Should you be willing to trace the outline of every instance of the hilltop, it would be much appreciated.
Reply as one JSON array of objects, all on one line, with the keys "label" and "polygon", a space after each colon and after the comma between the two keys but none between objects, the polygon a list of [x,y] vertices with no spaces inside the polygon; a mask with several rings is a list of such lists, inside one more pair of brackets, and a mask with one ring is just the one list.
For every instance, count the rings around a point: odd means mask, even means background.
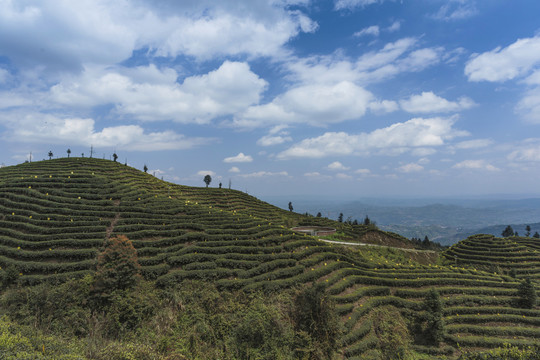
[{"label": "hilltop", "polygon": [[[451,260],[458,247],[448,250],[445,260],[412,249],[411,243],[397,235],[381,231],[372,226],[357,226],[285,211],[239,191],[229,189],[189,187],[165,182],[138,170],[112,161],[86,158],[66,158],[24,164],[0,169],[0,262],[3,287],[0,310],[11,317],[1,319],[0,329],[9,343],[24,344],[27,353],[50,358],[115,358],[111,353],[128,353],[135,358],[274,358],[279,354],[283,359],[304,354],[314,359],[333,352],[335,358],[384,358],[390,349],[402,349],[404,354],[433,358],[439,356],[457,357],[460,349],[485,349],[510,344],[521,347],[535,344],[539,337],[540,309],[522,309],[516,306],[521,277],[481,268],[464,256],[457,262]],[[97,258],[109,238],[126,235],[136,250],[141,276],[136,289],[110,293],[96,300],[92,292]],[[426,311],[425,304],[432,288],[439,292],[446,332],[439,346],[425,342]],[[317,322],[327,325],[313,333],[302,326],[301,306],[294,305],[313,296],[328,305],[328,313]],[[323,226],[338,230],[328,238],[335,241],[384,245],[392,247],[347,246],[331,243],[290,229],[300,225]],[[539,269],[534,260],[522,275]],[[47,337],[55,334],[67,337],[66,343]],[[0,349],[16,354],[7,344],[0,342]],[[331,329],[336,336],[322,340]]]}]

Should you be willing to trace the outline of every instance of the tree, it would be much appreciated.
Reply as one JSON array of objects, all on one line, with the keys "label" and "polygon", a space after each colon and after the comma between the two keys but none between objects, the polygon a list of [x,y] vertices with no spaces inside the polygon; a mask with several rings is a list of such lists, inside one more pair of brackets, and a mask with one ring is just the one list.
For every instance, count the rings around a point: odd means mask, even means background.
[{"label": "tree", "polygon": [[426,235],[423,241],[422,242],[422,246],[425,248],[429,248],[430,244],[430,241],[427,235]]},{"label": "tree", "polygon": [[331,297],[325,292],[325,284],[317,283],[304,289],[295,297],[291,317],[293,321],[296,332],[303,335],[303,342],[311,343],[306,350],[305,344],[298,344],[297,351],[304,352],[297,358],[316,359],[331,359],[333,354],[337,349],[339,336],[341,331],[339,318],[335,309],[335,305]]},{"label": "tree", "polygon": [[70,157],[71,151],[68,147],[67,151],[68,159]]},{"label": "tree", "polygon": [[526,232],[525,236],[528,237],[530,237],[531,229],[530,225],[527,225],[526,228]]},{"label": "tree", "polygon": [[343,221],[343,213],[340,213],[338,218],[338,222],[342,223]]},{"label": "tree", "polygon": [[293,211],[293,207],[292,202],[289,202],[288,205],[289,211],[292,212]]},{"label": "tree", "polygon": [[518,298],[518,303],[519,307],[524,308],[531,309],[535,307],[537,300],[537,296],[536,291],[534,285],[529,277],[520,283],[517,294]]},{"label": "tree", "polygon": [[137,256],[137,252],[132,243],[125,235],[120,235],[106,240],[105,247],[99,254],[97,260],[97,269],[93,286],[93,291],[104,296],[115,290],[123,290],[131,288],[138,282],[140,275],[140,267]]},{"label": "tree", "polygon": [[502,237],[510,237],[514,235],[514,232],[511,226],[509,224],[502,233]]},{"label": "tree", "polygon": [[210,184],[212,180],[211,176],[208,173],[204,178],[203,180],[206,185],[207,188]]},{"label": "tree", "polygon": [[220,190],[222,187],[222,183],[220,181],[219,186]]},{"label": "tree", "polygon": [[533,236],[533,238],[540,238],[540,235],[537,230]]},{"label": "tree", "polygon": [[316,217],[320,217],[318,218],[322,217],[322,216],[321,212],[318,212],[316,216]]},{"label": "tree", "polygon": [[148,168],[146,164],[145,164],[143,168],[144,172],[146,173],[148,170]]},{"label": "tree", "polygon": [[118,158],[118,155],[115,153],[113,153],[113,161],[116,162]]},{"label": "tree", "polygon": [[428,293],[424,302],[423,307],[426,313],[426,325],[424,333],[425,338],[428,343],[437,346],[443,340],[444,334],[444,325],[442,304],[439,293],[436,289],[432,288]]},{"label": "tree", "polygon": [[53,152],[51,151],[48,152],[49,160],[51,160],[53,156]]},{"label": "tree", "polygon": [[366,216],[363,222],[364,225],[370,225],[371,223],[371,221],[367,215]]}]

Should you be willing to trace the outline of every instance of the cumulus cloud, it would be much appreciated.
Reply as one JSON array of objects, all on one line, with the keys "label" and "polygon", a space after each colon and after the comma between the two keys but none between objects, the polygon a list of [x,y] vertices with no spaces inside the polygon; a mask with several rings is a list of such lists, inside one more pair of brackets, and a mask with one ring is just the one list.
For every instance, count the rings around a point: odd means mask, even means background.
[{"label": "cumulus cloud", "polygon": [[424,170],[424,167],[416,163],[411,163],[400,166],[396,169],[399,171],[405,173],[418,172]]},{"label": "cumulus cloud", "polygon": [[252,72],[246,63],[225,61],[219,68],[206,74],[188,77],[180,84],[176,82],[178,75],[173,69],[158,69],[153,65],[129,69],[121,68],[111,71],[89,68],[79,77],[75,77],[65,80],[51,88],[50,95],[51,100],[62,105],[90,107],[100,105],[113,104],[117,114],[130,116],[142,121],[171,120],[182,123],[206,123],[215,117],[234,113],[258,102],[262,93],[268,84]]},{"label": "cumulus cloud", "polygon": [[373,36],[377,37],[379,35],[380,31],[379,26],[373,25],[375,26],[370,26],[359,31],[354,33],[353,35],[356,37],[361,37],[366,35]]},{"label": "cumulus cloud", "polygon": [[401,73],[420,71],[438,63],[444,58],[444,48],[440,47],[418,48],[418,38],[408,37],[386,44],[380,49],[367,52],[354,59],[346,58],[340,53],[324,56],[312,56],[289,62],[287,66],[291,73],[291,79],[304,83],[321,83],[334,84],[341,81],[349,81],[363,84],[377,82],[391,78]]},{"label": "cumulus cloud", "polygon": [[269,134],[262,137],[258,139],[257,144],[261,146],[270,146],[282,144],[282,143],[292,141],[292,137],[289,136],[289,132],[284,130],[287,128],[287,125],[279,125],[272,128],[269,132]]},{"label": "cumulus cloud", "polygon": [[363,176],[366,176],[371,174],[371,171],[368,169],[359,169],[355,171],[355,173]]},{"label": "cumulus cloud", "polygon": [[253,160],[253,158],[249,155],[245,155],[245,154],[241,152],[237,155],[232,157],[228,157],[223,160],[226,163],[241,163],[252,162]]},{"label": "cumulus cloud", "polygon": [[170,130],[158,132],[148,132],[139,125],[129,125],[105,127],[100,130],[96,129],[95,122],[92,118],[81,118],[63,117],[50,114],[32,113],[21,114],[14,112],[10,113],[0,113],[0,122],[8,129],[3,135],[4,140],[12,142],[52,144],[63,144],[70,143],[76,145],[107,147],[117,147],[125,150],[144,151],[176,150],[193,148],[214,141],[209,138],[190,138]]},{"label": "cumulus cloud", "polygon": [[203,176],[210,175],[211,177],[215,177],[216,175],[217,174],[213,171],[209,170],[201,170],[197,172],[198,177],[199,176]]},{"label": "cumulus cloud", "polygon": [[471,140],[460,142],[455,145],[455,148],[460,149],[474,149],[486,147],[494,143],[493,142],[493,141],[489,139],[474,139],[476,140]]},{"label": "cumulus cloud", "polygon": [[399,31],[401,27],[401,21],[394,21],[389,27],[385,29],[386,31],[391,32]]},{"label": "cumulus cloud", "polygon": [[540,161],[540,139],[526,139],[523,143],[519,148],[513,151],[508,155],[508,159],[513,161],[528,162],[536,162]]},{"label": "cumulus cloud", "polygon": [[[168,2],[138,1],[119,0],[114,2],[101,0],[62,1],[61,6],[54,2],[30,0],[23,3],[15,1],[0,1],[0,44],[11,59],[20,64],[45,65],[47,70],[80,70],[83,64],[115,64],[129,58],[136,49],[147,49],[150,55],[174,57],[184,55],[205,59],[220,55],[279,56],[286,53],[283,46],[292,38],[303,32],[314,32],[318,25],[301,11],[288,9],[290,2],[238,1],[234,2],[209,0]],[[42,49],[33,56],[28,56],[28,49]]]},{"label": "cumulus cloud", "polygon": [[522,98],[515,107],[515,112],[521,115],[527,120],[533,123],[540,124],[540,86],[526,92]]},{"label": "cumulus cloud", "polygon": [[465,73],[468,77],[469,81],[483,81],[500,82],[513,79],[525,75],[540,63],[540,36],[536,36],[531,38],[518,39],[517,41],[506,47],[498,47],[490,51],[474,55],[467,63],[465,67]]},{"label": "cumulus cloud", "polygon": [[440,8],[437,13],[433,14],[432,17],[439,20],[449,21],[460,20],[475,16],[478,12],[474,1],[470,0],[450,0]]},{"label": "cumulus cloud", "polygon": [[296,87],[275,98],[271,103],[249,107],[245,112],[235,117],[234,122],[235,126],[252,127],[280,124],[306,123],[311,125],[320,126],[358,118],[364,115],[373,96],[370,92],[348,81],[342,81],[334,85],[313,84]]},{"label": "cumulus cloud", "polygon": [[399,101],[403,110],[412,113],[435,113],[456,112],[471,108],[476,104],[469,97],[462,97],[455,101],[449,101],[436,95],[432,92],[423,92],[419,95],[411,95],[408,99]]},{"label": "cumulus cloud", "polygon": [[327,132],[318,137],[306,139],[277,155],[278,159],[303,158],[320,158],[338,155],[364,155],[376,151],[391,155],[396,155],[419,148],[441,146],[447,141],[460,136],[466,136],[469,132],[453,129],[455,118],[415,118],[402,123],[396,123],[388,127],[375,130],[370,133],[362,133],[353,135],[342,132]]},{"label": "cumulus cloud", "polygon": [[347,9],[352,10],[358,7],[364,7],[368,5],[385,2],[383,1],[385,0],[336,0],[335,3],[335,9],[338,10],[343,10]]},{"label": "cumulus cloud", "polygon": [[232,167],[228,170],[231,173],[239,173],[240,171],[240,169],[238,167],[234,166]]},{"label": "cumulus cloud", "polygon": [[340,162],[339,161],[335,161],[328,165],[327,167],[329,170],[338,171],[348,170],[351,168],[345,166]]},{"label": "cumulus cloud", "polygon": [[453,168],[460,169],[471,169],[480,170],[495,171],[499,171],[500,169],[488,163],[484,160],[465,160],[463,161],[458,163],[452,166]]},{"label": "cumulus cloud", "polygon": [[289,176],[287,172],[286,171],[276,172],[261,171],[257,172],[252,173],[237,175],[243,178],[253,178],[272,177],[285,177]]}]

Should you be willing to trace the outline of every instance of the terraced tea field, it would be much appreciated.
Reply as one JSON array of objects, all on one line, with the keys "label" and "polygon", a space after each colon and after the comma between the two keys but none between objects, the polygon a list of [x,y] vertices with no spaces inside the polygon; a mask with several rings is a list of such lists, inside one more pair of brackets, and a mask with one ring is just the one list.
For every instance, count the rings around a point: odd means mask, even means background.
[{"label": "terraced tea field", "polygon": [[[507,343],[522,346],[538,343],[540,336],[540,309],[518,309],[515,304],[519,276],[537,276],[540,270],[535,244],[526,239],[491,239],[484,237],[470,238],[447,251],[444,256],[453,262],[448,266],[401,263],[371,258],[360,248],[351,249],[323,242],[315,238],[288,230],[292,226],[307,224],[333,227],[344,232],[376,232],[378,236],[393,238],[388,234],[365,228],[347,229],[341,224],[326,219],[310,218],[282,210],[235,190],[187,187],[164,182],[152,176],[114,162],[87,158],[73,158],[44,161],[0,169],[0,267],[15,267],[19,273],[19,285],[26,286],[46,282],[60,282],[95,272],[97,253],[107,237],[126,234],[137,250],[143,277],[164,288],[187,279],[215,282],[220,289],[273,292],[315,282],[324,284],[336,303],[345,331],[339,342],[342,358],[367,358],[380,344],[372,324],[373,309],[393,306],[411,323],[423,314],[423,302],[430,288],[436,288],[442,296],[447,333],[441,347],[416,346],[417,351],[435,356],[456,354],[457,347],[480,349],[497,347]],[[516,269],[517,278],[474,269],[470,264],[494,264],[506,269]]]}]

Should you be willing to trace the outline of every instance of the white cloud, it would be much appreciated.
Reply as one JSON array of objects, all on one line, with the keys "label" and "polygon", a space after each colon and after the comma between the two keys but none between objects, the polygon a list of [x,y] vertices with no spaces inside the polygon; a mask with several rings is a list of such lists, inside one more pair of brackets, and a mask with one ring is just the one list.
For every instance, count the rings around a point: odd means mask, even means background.
[{"label": "white cloud", "polygon": [[353,35],[356,37],[361,37],[367,35],[373,36],[377,37],[379,35],[380,31],[379,26],[373,25],[375,26],[370,26],[359,31],[354,33]]},{"label": "white cloud", "polygon": [[440,20],[449,21],[460,20],[468,18],[477,15],[478,11],[475,5],[475,1],[467,0],[450,0],[440,8],[438,12],[433,15],[433,18]]},{"label": "white cloud", "polygon": [[486,147],[492,144],[493,142],[492,140],[488,139],[474,139],[476,140],[471,140],[460,142],[455,145],[455,148],[460,149],[474,149]]},{"label": "white cloud", "polygon": [[92,107],[97,105],[114,104],[116,113],[130,116],[142,121],[171,120],[182,123],[207,123],[215,117],[234,113],[259,102],[262,91],[266,88],[267,83],[252,72],[246,63],[225,61],[219,68],[203,75],[187,77],[182,84],[177,84],[177,72],[167,68],[160,70],[153,65],[129,69],[119,68],[114,71],[105,71],[93,68],[86,69],[82,76],[63,81],[51,88],[51,100],[63,105]]},{"label": "white cloud", "polygon": [[348,81],[343,81],[333,85],[314,84],[296,87],[275,98],[271,103],[249,107],[245,112],[235,117],[234,122],[235,126],[253,127],[280,124],[306,123],[312,125],[320,126],[358,118],[364,115],[373,96],[370,92]]},{"label": "white cloud", "polygon": [[287,127],[287,125],[279,125],[272,128],[269,132],[269,134],[262,137],[258,139],[257,144],[261,146],[270,146],[282,144],[282,143],[292,141],[292,137],[290,137],[288,131],[284,131]]},{"label": "white cloud", "polygon": [[452,166],[453,168],[460,169],[470,169],[481,170],[493,171],[497,171],[501,170],[483,160],[465,160],[463,161],[458,163]]},{"label": "white cloud", "polygon": [[535,70],[532,74],[525,79],[524,82],[529,85],[539,85],[540,87],[540,70]]},{"label": "white cloud", "polygon": [[519,148],[513,151],[508,155],[508,159],[513,161],[528,162],[536,162],[540,161],[540,139],[528,139],[523,141]]},{"label": "white cloud", "polygon": [[240,169],[238,167],[234,166],[232,167],[228,170],[231,173],[239,173],[240,171]]},{"label": "white cloud", "polygon": [[334,171],[344,170],[348,170],[351,168],[345,166],[340,162],[338,161],[334,161],[336,162],[333,162],[327,166],[328,169]]},{"label": "white cloud", "polygon": [[532,123],[540,124],[540,86],[526,92],[522,99],[518,103],[515,107],[516,113],[521,114],[524,118]]},{"label": "white cloud", "polygon": [[389,27],[385,29],[386,31],[391,32],[399,31],[401,27],[401,21],[394,21]]},{"label": "white cloud", "polygon": [[117,147],[123,150],[144,151],[153,151],[187,149],[203,145],[214,140],[210,138],[190,138],[169,130],[158,132],[147,132],[140,125],[129,125],[105,127],[100,130],[95,129],[95,121],[90,118],[63,117],[49,114],[8,112],[9,113],[0,113],[0,121],[8,130],[3,134],[4,141],[28,143],[32,142],[46,144],[69,144],[78,145],[104,147]]},{"label": "white cloud", "polygon": [[319,158],[338,155],[364,155],[378,150],[390,155],[397,155],[418,148],[439,146],[456,137],[468,135],[468,132],[453,129],[454,118],[415,118],[402,123],[397,123],[387,127],[375,130],[370,133],[362,133],[355,135],[351,135],[344,132],[327,132],[318,137],[306,139],[277,155],[278,159],[301,158]]},{"label": "white cloud", "polygon": [[401,106],[405,111],[412,113],[436,113],[455,112],[471,108],[476,104],[469,97],[460,97],[457,102],[447,100],[434,94],[433,92],[423,92],[419,95],[411,95],[408,99],[399,101]]},{"label": "white cloud", "polygon": [[287,172],[285,171],[280,172],[276,172],[258,171],[260,172],[255,172],[247,174],[237,175],[243,178],[256,178],[282,176],[287,177],[289,176]]},{"label": "white cloud", "polygon": [[370,51],[354,59],[345,58],[340,52],[326,56],[313,56],[296,60],[287,64],[288,68],[291,72],[291,79],[304,83],[310,84],[315,82],[319,83],[334,84],[341,81],[347,81],[364,84],[383,81],[404,72],[417,72],[440,62],[444,57],[444,47],[418,48],[418,39],[410,37],[400,39],[394,42],[385,44],[380,50]]},{"label": "white cloud", "polygon": [[11,76],[9,72],[5,69],[0,68],[0,84],[6,83]]},{"label": "white cloud", "polygon": [[245,154],[241,152],[237,155],[232,157],[228,157],[223,160],[226,163],[241,163],[252,162],[253,160],[253,158],[249,155],[245,155]]},{"label": "white cloud", "polygon": [[198,177],[199,176],[203,176],[210,175],[211,177],[215,177],[216,175],[217,174],[213,171],[209,170],[201,170],[197,172]]},{"label": "white cloud", "polygon": [[335,0],[335,9],[338,10],[343,10],[347,9],[352,10],[358,7],[364,7],[368,5],[385,2],[383,1],[385,0]]},{"label": "white cloud", "polygon": [[[90,0],[45,2],[37,0],[28,0],[23,3],[16,1],[0,1],[0,34],[4,51],[15,63],[33,65],[38,64],[45,65],[44,73],[54,70],[80,70],[83,64],[116,64],[130,57],[134,50],[147,49],[149,55],[174,57],[184,55],[205,59],[220,55],[281,56],[287,52],[283,47],[289,40],[302,32],[314,32],[318,25],[299,10],[290,10],[291,1],[214,1],[210,0],[166,2],[118,0],[120,1]],[[27,49],[41,49],[30,57]]]},{"label": "white cloud", "polygon": [[540,64],[540,36],[534,36],[536,37],[520,39],[505,48],[498,47],[490,51],[474,55],[467,63],[465,69],[465,73],[468,77],[469,81],[483,81],[500,82],[513,79],[524,75],[531,71],[536,65]]},{"label": "white cloud", "polygon": [[420,157],[432,155],[436,153],[438,151],[432,148],[420,147],[419,147],[417,148],[412,149],[411,154],[414,156],[420,156]]},{"label": "white cloud", "polygon": [[341,179],[345,180],[352,179],[352,176],[349,175],[344,173],[339,173],[334,176],[338,179]]},{"label": "white cloud", "polygon": [[410,163],[399,167],[397,170],[401,172],[408,173],[414,172],[418,172],[424,170],[424,167],[418,164],[414,163]]},{"label": "white cloud", "polygon": [[381,114],[393,112],[398,110],[399,106],[397,102],[388,100],[384,100],[380,101],[376,101],[370,102],[368,106],[371,111],[377,114]]},{"label": "white cloud", "polygon": [[355,173],[363,176],[366,176],[371,174],[371,171],[368,169],[359,169],[355,171]]}]

